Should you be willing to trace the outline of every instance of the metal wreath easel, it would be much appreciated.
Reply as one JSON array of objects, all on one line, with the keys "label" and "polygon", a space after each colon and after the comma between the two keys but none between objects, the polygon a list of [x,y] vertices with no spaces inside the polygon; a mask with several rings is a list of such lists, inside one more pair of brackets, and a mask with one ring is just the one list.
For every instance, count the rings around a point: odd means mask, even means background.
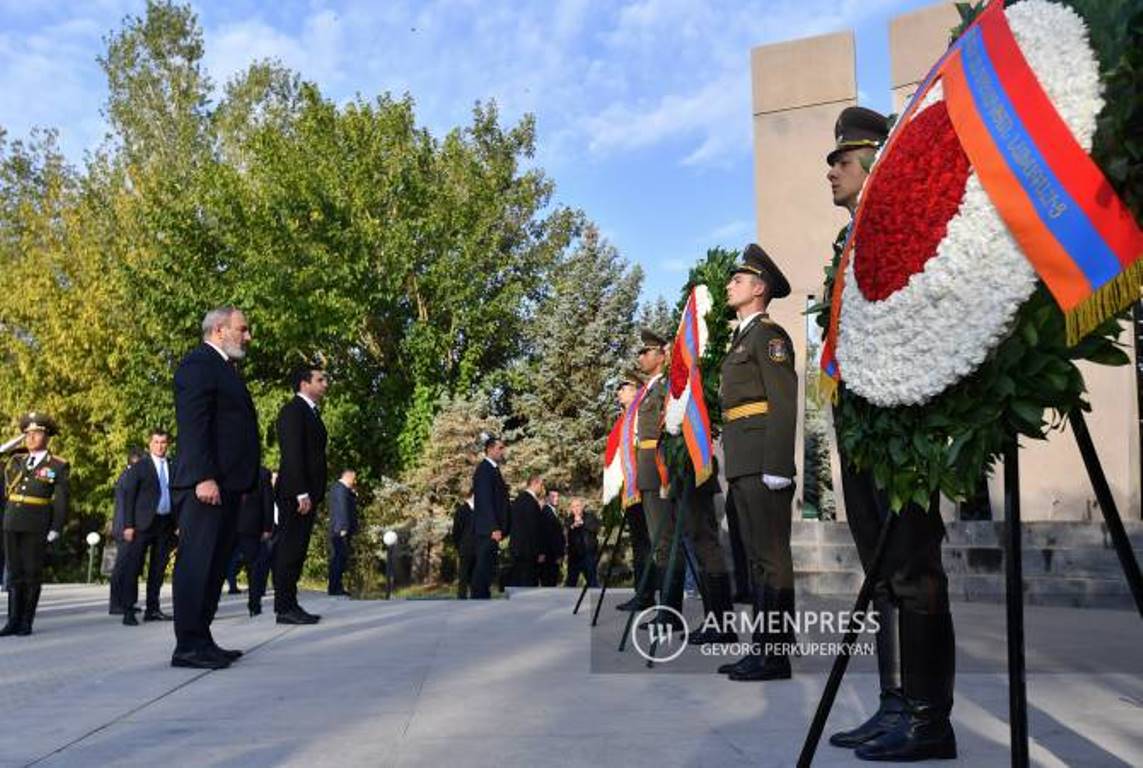
[{"label": "metal wreath easel", "polygon": [[[1007,645],[1011,765],[1015,768],[1026,768],[1029,764],[1025,662],[1024,609],[1020,507],[1018,444],[1014,441],[1005,450],[1004,461]],[[1068,416],[1082,458],[1110,536],[1139,613],[1143,618],[1143,577],[1082,413],[1077,407]],[[848,651],[856,639],[856,631],[851,629],[844,637],[841,653],[835,660],[796,764],[801,768],[808,768],[811,764],[850,658]],[[874,555],[867,571],[857,598],[855,612],[864,612],[869,603],[896,515],[890,512],[883,523]]]}]

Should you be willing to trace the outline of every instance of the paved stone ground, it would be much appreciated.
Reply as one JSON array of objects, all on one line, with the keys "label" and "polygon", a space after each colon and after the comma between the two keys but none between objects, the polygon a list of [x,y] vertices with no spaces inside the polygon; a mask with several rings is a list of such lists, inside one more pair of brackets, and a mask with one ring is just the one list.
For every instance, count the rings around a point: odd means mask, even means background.
[{"label": "paved stone ground", "polygon": [[[614,674],[592,673],[593,659],[613,654],[621,616],[605,604],[597,643],[590,641],[590,610],[571,616],[571,590],[534,590],[491,602],[414,601],[361,602],[310,595],[302,603],[325,618],[314,627],[278,627],[270,614],[247,619],[242,597],[225,597],[215,633],[220,644],[248,651],[229,671],[199,672],[168,667],[172,636],[169,623],[126,628],[106,614],[106,588],[58,585],[47,588],[33,637],[0,639],[0,765],[5,766],[444,766],[792,766],[825,679],[824,665],[798,659],[793,681],[765,684],[733,684],[709,672],[689,673],[665,663],[648,672],[630,650]],[[1030,667],[1028,683],[1033,762],[1045,766],[1143,766],[1143,623],[1130,611],[1028,608]],[[1007,766],[1007,702],[1002,605],[957,604],[958,658],[969,662],[958,680],[954,717],[962,756],[955,765]],[[877,684],[867,659],[845,680],[826,733],[867,717]],[[849,753],[822,745],[815,766],[861,765]],[[1083,674],[1051,672],[1072,658],[1082,658]],[[719,659],[699,659],[698,667],[712,669]]]}]

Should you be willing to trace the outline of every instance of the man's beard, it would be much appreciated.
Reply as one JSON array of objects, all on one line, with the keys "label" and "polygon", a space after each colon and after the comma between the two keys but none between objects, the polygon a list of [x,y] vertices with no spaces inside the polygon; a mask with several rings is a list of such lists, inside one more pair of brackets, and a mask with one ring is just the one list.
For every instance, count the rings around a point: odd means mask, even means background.
[{"label": "man's beard", "polygon": [[222,348],[229,358],[235,360],[240,360],[244,359],[246,352],[244,348],[239,344],[233,345],[223,342]]}]

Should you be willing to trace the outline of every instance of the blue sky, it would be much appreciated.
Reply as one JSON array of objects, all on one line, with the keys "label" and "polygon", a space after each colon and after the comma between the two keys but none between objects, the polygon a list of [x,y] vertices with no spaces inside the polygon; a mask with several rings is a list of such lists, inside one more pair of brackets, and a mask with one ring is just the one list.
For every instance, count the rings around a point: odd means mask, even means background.
[{"label": "blue sky", "polygon": [[[852,28],[857,32],[858,81],[862,104],[884,111],[889,109],[888,20],[898,13],[931,4],[931,0],[636,0],[542,0],[507,2],[496,0],[233,0],[226,2],[201,0],[193,4],[205,33],[207,67],[217,86],[258,58],[277,58],[337,100],[408,90],[416,98],[419,120],[438,134],[467,121],[474,101],[496,99],[506,121],[533,112],[538,126],[537,162],[556,181],[558,202],[582,208],[626,258],[645,267],[644,298],[675,298],[688,266],[712,245],[739,248],[754,237],[749,51],[752,46]],[[100,111],[106,88],[95,58],[103,49],[102,39],[125,15],[142,13],[144,0],[0,0],[0,123],[10,139],[25,136],[35,126],[58,128],[64,151],[77,162],[102,139],[105,127]]]}]

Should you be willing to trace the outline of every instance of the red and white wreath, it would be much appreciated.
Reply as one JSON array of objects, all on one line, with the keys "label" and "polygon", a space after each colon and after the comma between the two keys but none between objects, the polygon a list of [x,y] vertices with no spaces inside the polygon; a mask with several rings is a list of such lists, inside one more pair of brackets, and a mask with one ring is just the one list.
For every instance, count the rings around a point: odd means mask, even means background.
[{"label": "red and white wreath", "polygon": [[[837,354],[848,388],[881,407],[922,404],[973,372],[1006,336],[1020,306],[1032,295],[1038,278],[983,189],[955,135],[938,82],[906,124],[901,125],[891,151],[878,158],[875,173],[862,194],[867,196],[844,283]],[[1080,145],[1090,152],[1097,116],[1103,105],[1097,58],[1090,46],[1085,22],[1070,8],[1045,0],[1024,0],[1005,9],[1009,25],[1029,66]]]}]

